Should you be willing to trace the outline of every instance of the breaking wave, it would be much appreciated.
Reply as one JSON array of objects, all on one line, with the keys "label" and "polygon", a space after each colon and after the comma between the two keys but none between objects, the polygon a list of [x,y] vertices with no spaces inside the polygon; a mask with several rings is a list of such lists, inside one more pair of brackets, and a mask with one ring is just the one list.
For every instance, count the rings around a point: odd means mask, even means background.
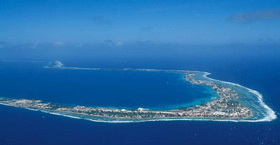
[{"label": "breaking wave", "polygon": [[265,111],[265,113],[266,113],[264,117],[256,120],[252,120],[249,122],[258,122],[267,121],[271,121],[277,118],[277,116],[273,110],[268,106],[264,103],[263,98],[263,96],[257,91],[235,83],[229,82],[218,80],[212,78],[206,77],[212,73],[204,72],[204,73],[203,77],[213,81],[217,81],[222,83],[231,85],[239,87],[245,89],[249,92],[253,94],[257,97],[258,101],[258,102]]},{"label": "breaking wave", "polygon": [[[64,69],[87,70],[112,70],[117,71],[115,70],[124,71],[140,71],[163,72],[172,72],[179,73],[190,72],[194,72],[198,73],[197,78],[202,79],[225,85],[243,93],[245,92],[246,95],[242,96],[243,100],[239,100],[249,107],[255,111],[255,118],[251,119],[202,119],[180,118],[175,118],[153,119],[140,119],[136,120],[126,119],[106,118],[102,117],[97,117],[77,115],[52,111],[40,110],[39,111],[50,114],[55,115],[67,117],[75,119],[81,119],[95,122],[114,123],[131,123],[142,122],[165,121],[215,121],[238,122],[258,122],[271,121],[277,118],[275,113],[270,107],[265,104],[263,100],[263,96],[257,91],[235,83],[218,80],[209,77],[207,76],[211,74],[207,72],[196,71],[178,70],[170,70],[148,69],[135,69],[131,68],[115,69],[93,68],[70,67],[65,67],[60,61],[56,61],[45,67],[46,68]],[[8,105],[4,103],[0,103],[2,105]],[[29,110],[37,111],[39,110],[30,109]],[[244,101],[245,97],[247,101]],[[257,99],[257,101],[253,100]]]}]

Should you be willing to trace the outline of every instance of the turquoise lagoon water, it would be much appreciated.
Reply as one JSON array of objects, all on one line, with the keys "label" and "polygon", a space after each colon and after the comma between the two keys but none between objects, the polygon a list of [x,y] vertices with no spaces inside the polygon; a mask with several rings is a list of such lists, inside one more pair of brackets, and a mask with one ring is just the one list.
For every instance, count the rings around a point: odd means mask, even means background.
[{"label": "turquoise lagoon water", "polygon": [[85,70],[45,68],[43,63],[2,63],[0,79],[6,83],[0,83],[0,96],[19,99],[19,98],[36,99],[52,103],[74,105],[82,105],[96,107],[119,108],[130,108],[132,109],[140,107],[152,110],[163,110],[174,109],[180,107],[200,104],[211,100],[212,97],[217,97],[217,94],[207,86],[202,86],[194,85],[188,82],[184,81],[184,75],[182,74],[168,72],[134,71],[104,70],[93,71],[91,70]]},{"label": "turquoise lagoon water", "polygon": [[[30,110],[0,105],[0,109],[1,119],[0,118],[1,132],[0,144],[81,144],[209,144],[209,142],[217,144],[222,144],[226,143],[231,144],[279,144],[279,118],[269,122],[248,123],[246,122],[223,122],[201,121],[173,121],[167,122],[163,121],[139,123],[125,123],[121,124],[101,123],[97,123],[80,119],[73,119]],[[63,90],[53,90],[54,86],[63,87],[63,85],[55,83],[61,80],[68,80],[68,78],[64,77],[63,72],[70,72],[80,74],[95,73],[87,71],[76,71],[70,70],[64,71],[53,69],[44,69],[43,66],[47,63],[24,63],[20,62],[16,63],[6,63],[0,62],[1,96],[16,98],[41,99],[46,102],[58,103],[81,104],[86,104],[93,105],[92,101],[83,101],[76,99],[77,103],[71,101],[77,97],[71,95],[64,94]],[[262,93],[267,104],[279,113],[279,92],[277,92],[279,85],[279,67],[271,67],[278,66],[280,61],[269,62],[270,66],[262,60],[255,60],[251,63],[240,63],[240,65],[224,65],[224,62],[219,61],[215,63],[205,63],[208,65],[198,65],[195,59],[189,63],[174,63],[167,68],[208,71],[212,73],[209,77],[238,83],[257,90]],[[148,66],[140,64],[136,66],[131,65],[129,67],[142,68],[165,68],[162,66]],[[75,61],[76,65],[64,64],[69,66],[95,67],[96,64],[92,65],[81,63]],[[174,80],[185,83],[180,75],[174,74]],[[190,103],[196,99],[186,97],[185,103]],[[109,68],[115,67],[119,64],[115,63],[102,67]],[[52,87],[44,84],[44,83],[55,85]],[[170,105],[181,104],[181,100],[176,103]],[[186,85],[190,87],[197,87],[190,84]],[[129,65],[124,65],[118,68],[122,68]],[[200,99],[205,100],[199,94]],[[109,104],[97,104],[105,106]],[[207,92],[207,88],[202,90]],[[198,77],[204,78],[202,75]],[[50,87],[53,89],[46,89]],[[172,100],[168,97],[165,98]]]},{"label": "turquoise lagoon water", "polygon": [[[125,109],[135,109],[140,107],[151,110],[167,110],[197,105],[211,101],[214,97],[218,97],[217,93],[213,91],[210,87],[206,86],[195,85],[184,80],[184,71],[178,72],[170,70],[138,69],[129,69],[94,68],[72,67],[50,68],[43,67],[42,64],[27,63],[20,66],[16,64],[2,70],[2,74],[0,79],[4,80],[8,83],[1,84],[1,96],[5,97],[14,98],[38,99],[44,102],[50,102],[55,104],[80,105],[95,107],[99,107]],[[244,121],[249,122],[270,121],[276,118],[275,112],[266,105],[263,101],[262,95],[256,91],[234,83],[217,80],[206,77],[210,73],[196,71],[196,79],[212,82],[234,89],[241,97],[238,101],[243,105],[253,110],[253,117],[245,120],[227,120],[223,119],[222,121]],[[104,122],[135,122],[135,120],[125,119],[103,118],[51,111],[41,110],[48,113],[79,119],[84,119],[92,121]],[[138,121],[175,120],[173,119],[144,119]],[[179,118],[179,120],[191,120],[187,119]],[[220,121],[217,118],[212,120]],[[194,119],[197,120],[206,120],[204,119]]]}]

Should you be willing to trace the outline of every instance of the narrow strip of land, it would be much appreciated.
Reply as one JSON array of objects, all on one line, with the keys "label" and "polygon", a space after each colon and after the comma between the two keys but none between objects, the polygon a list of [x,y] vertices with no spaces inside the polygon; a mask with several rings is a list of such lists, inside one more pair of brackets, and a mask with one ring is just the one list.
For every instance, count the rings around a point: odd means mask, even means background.
[{"label": "narrow strip of land", "polygon": [[241,98],[234,90],[223,85],[218,84],[211,82],[200,80],[195,79],[194,76],[198,74],[196,72],[192,72],[176,71],[179,73],[185,73],[185,80],[197,85],[202,85],[209,86],[215,91],[216,91],[219,97],[209,102],[202,104],[194,106],[186,107],[182,107],[177,109],[171,110],[161,111],[153,110],[149,110],[141,108],[135,109],[115,109],[101,108],[97,108],[82,106],[74,106],[61,105],[49,103],[44,103],[40,100],[14,99],[0,98],[0,102],[11,106],[20,107],[30,109],[35,109],[47,111],[51,111],[64,113],[68,113],[80,115],[102,117],[114,118],[123,119],[150,119],[173,118],[195,118],[228,119],[247,119],[253,116],[252,111],[235,100]]}]

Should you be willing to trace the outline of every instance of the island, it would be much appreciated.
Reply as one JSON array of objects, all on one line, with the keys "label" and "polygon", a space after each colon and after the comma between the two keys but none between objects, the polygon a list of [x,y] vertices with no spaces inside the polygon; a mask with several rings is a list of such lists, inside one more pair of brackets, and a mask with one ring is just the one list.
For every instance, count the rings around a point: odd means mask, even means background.
[{"label": "island", "polygon": [[233,89],[225,87],[225,86],[211,82],[193,79],[197,73],[185,73],[185,80],[197,85],[204,85],[209,86],[215,91],[216,91],[219,97],[209,102],[202,104],[194,106],[186,107],[182,107],[172,110],[161,111],[144,109],[145,108],[131,109],[118,109],[98,108],[82,106],[75,106],[61,105],[49,103],[44,103],[40,100],[14,99],[0,98],[0,103],[6,104],[10,106],[20,107],[29,109],[33,109],[56,112],[68,113],[87,116],[105,117],[109,118],[128,119],[149,119],[172,118],[200,118],[223,119],[246,119],[251,118],[253,114],[251,110],[244,106],[242,106],[238,101],[233,101],[241,97]]},{"label": "island", "polygon": [[93,71],[135,71],[158,72],[182,74],[182,80],[189,82],[193,85],[200,85],[208,87],[215,92],[217,97],[212,97],[210,101],[201,103],[196,103],[196,105],[181,105],[177,108],[166,110],[161,110],[144,108],[140,106],[132,109],[126,108],[94,107],[90,106],[59,104],[47,102],[43,102],[42,100],[22,99],[16,99],[12,98],[0,97],[0,105],[5,105],[43,112],[68,117],[98,122],[119,123],[134,122],[157,121],[186,120],[198,120],[223,121],[246,122],[252,122],[271,121],[277,118],[277,117],[274,111],[264,103],[262,95],[257,91],[235,83],[218,80],[207,77],[210,73],[198,71],[176,70],[145,69],[125,68],[94,68],[72,67],[66,67],[59,61],[53,61],[43,68],[51,69],[70,70]]},{"label": "island", "polygon": [[50,64],[46,67],[53,68],[59,68],[63,66],[63,64],[59,61],[52,61],[54,62],[50,62]]}]

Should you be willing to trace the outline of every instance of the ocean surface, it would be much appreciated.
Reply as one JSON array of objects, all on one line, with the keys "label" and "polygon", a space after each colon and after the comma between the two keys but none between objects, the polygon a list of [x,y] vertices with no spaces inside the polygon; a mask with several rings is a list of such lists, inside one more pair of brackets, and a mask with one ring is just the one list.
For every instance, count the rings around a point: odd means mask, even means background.
[{"label": "ocean surface", "polygon": [[216,93],[207,86],[194,85],[184,80],[184,75],[175,73],[167,72],[128,71],[116,70],[96,70],[70,69],[66,69],[44,68],[45,63],[29,63],[5,62],[1,64],[6,68],[2,70],[1,80],[5,80],[5,83],[0,83],[0,88],[1,96],[18,99],[24,98],[27,99],[35,99],[53,103],[72,105],[82,105],[94,107],[120,108],[131,109],[144,108],[158,110],[165,110],[178,108],[182,104],[195,102],[199,103],[192,105],[197,105],[202,102],[196,100],[200,100],[203,102],[208,102],[213,97],[219,97]]},{"label": "ocean surface", "polygon": [[[151,72],[94,71],[47,69],[42,66],[47,65],[48,61],[41,62],[14,60],[7,60],[0,62],[0,97],[18,98],[39,99],[48,102],[63,104],[107,107],[118,108],[136,108],[140,107],[152,109],[172,109],[186,103],[191,103],[198,100],[203,101],[215,96],[215,93],[210,90],[206,87],[193,85],[183,80],[183,75],[173,73]],[[0,105],[0,144],[190,144],[209,144],[210,141],[213,144],[263,144],[280,144],[280,131],[279,119],[268,122],[249,123],[202,121],[164,121],[133,123],[101,123],[52,115],[37,111],[32,111],[23,109]],[[204,60],[196,61],[189,59],[179,61],[180,63],[173,61],[166,62],[163,60],[159,62],[153,61],[149,63],[144,61],[134,60],[130,61],[120,60],[116,62],[100,60],[99,62],[86,60],[75,61],[71,60],[61,60],[66,66],[89,67],[112,68],[176,69],[206,71],[212,73],[209,77],[221,80],[237,83],[258,91],[263,94],[265,103],[278,113],[280,109],[279,105],[279,71],[280,73],[279,61],[255,58],[249,61],[228,60],[224,61],[216,60]]]}]

